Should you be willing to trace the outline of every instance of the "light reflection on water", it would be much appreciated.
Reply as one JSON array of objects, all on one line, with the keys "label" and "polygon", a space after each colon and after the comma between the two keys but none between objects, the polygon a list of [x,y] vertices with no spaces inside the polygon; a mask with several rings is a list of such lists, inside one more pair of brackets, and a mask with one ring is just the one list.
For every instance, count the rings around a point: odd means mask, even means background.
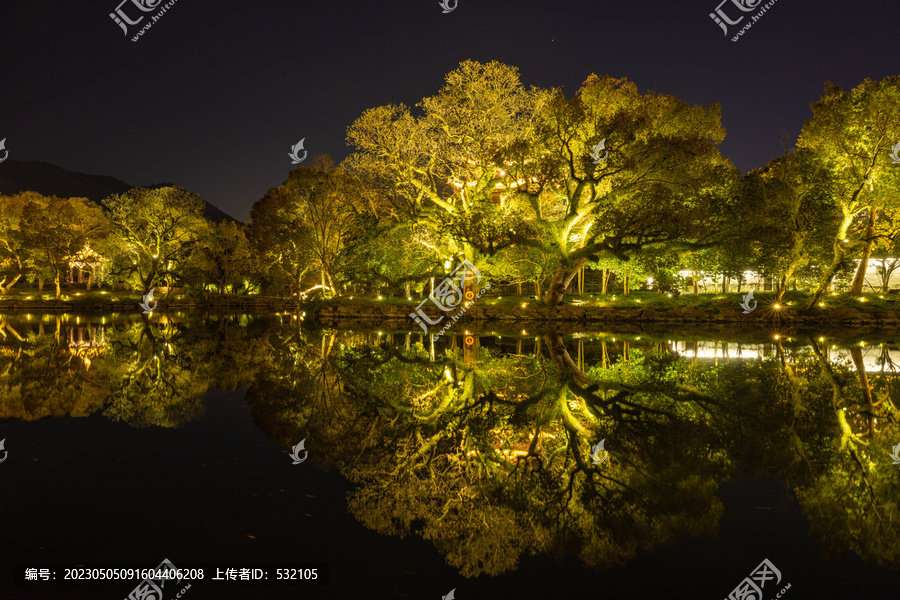
[{"label": "light reflection on water", "polygon": [[[651,551],[689,534],[715,539],[724,509],[716,491],[746,474],[770,473],[792,491],[813,535],[840,551],[851,550],[870,563],[897,565],[896,481],[886,451],[899,440],[894,397],[900,397],[893,365],[900,358],[892,338],[850,331],[846,337],[761,331],[723,333],[588,330],[560,335],[529,326],[526,332],[478,331],[471,323],[434,343],[420,331],[321,329],[293,315],[80,315],[0,315],[0,419],[31,421],[96,414],[131,427],[172,430],[203,421],[211,390],[241,390],[255,427],[281,450],[308,439],[309,467],[332,465],[355,486],[345,508],[354,519],[385,536],[408,536],[420,521],[452,567],[467,577],[515,572],[520,556],[566,552],[593,566],[632,560],[638,550]],[[605,439],[610,458],[599,467],[586,460],[591,447]]]}]

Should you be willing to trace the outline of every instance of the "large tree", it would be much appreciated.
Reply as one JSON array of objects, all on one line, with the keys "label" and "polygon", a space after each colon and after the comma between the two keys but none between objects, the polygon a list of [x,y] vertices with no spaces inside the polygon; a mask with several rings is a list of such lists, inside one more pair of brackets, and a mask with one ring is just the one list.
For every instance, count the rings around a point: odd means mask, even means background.
[{"label": "large tree", "polygon": [[[880,81],[864,80],[860,85],[848,92],[829,82],[820,100],[812,105],[813,117],[804,126],[797,146],[811,150],[829,172],[833,182],[833,199],[843,216],[833,236],[833,260],[825,271],[808,307],[812,307],[851,255],[858,254],[862,258],[850,293],[861,294],[864,274],[875,238],[874,229],[879,211],[886,207],[893,207],[897,202],[900,189],[900,174],[890,158],[891,147],[900,140],[900,122],[896,119],[900,109],[900,77],[892,76]],[[857,235],[850,237],[854,224],[861,219]]]},{"label": "large tree", "polygon": [[496,62],[485,64],[474,61],[466,61],[447,76],[445,84],[435,96],[426,98],[417,106],[423,114],[417,116],[405,105],[388,105],[367,110],[348,130],[348,142],[358,150],[344,163],[347,168],[371,181],[383,202],[390,205],[395,223],[411,222],[434,232],[437,238],[447,241],[450,257],[461,255],[477,263],[483,255],[490,255],[514,243],[519,215],[499,202],[498,185],[511,180],[498,159],[498,152],[517,139],[528,139],[534,129],[539,108],[550,99],[550,92],[522,86],[517,68]]},{"label": "large tree", "polygon": [[29,250],[25,235],[27,228],[22,219],[22,212],[30,198],[41,197],[32,191],[13,196],[6,196],[0,195],[0,295],[9,293],[10,289],[23,277],[27,274],[28,266],[30,261]]},{"label": "large tree", "polygon": [[123,281],[137,281],[145,293],[163,280],[170,281],[181,274],[184,266],[197,241],[204,233],[207,223],[202,213],[204,202],[200,197],[180,187],[163,187],[156,189],[140,188],[107,198],[103,202],[108,211],[108,216],[116,231],[115,268],[118,278]]},{"label": "large tree", "polygon": [[187,268],[189,280],[201,287],[214,282],[220,293],[224,294],[229,288],[233,291],[254,275],[256,263],[253,250],[245,234],[246,225],[228,220],[217,223],[211,223],[204,235],[199,239],[196,251],[192,252]]},{"label": "large tree", "polygon": [[308,273],[318,271],[317,282],[310,288],[321,289],[323,294],[329,295],[334,292],[338,256],[343,248],[352,225],[351,198],[359,193],[358,181],[343,169],[335,168],[329,156],[323,155],[314,159],[309,167],[302,167],[291,172],[287,180],[280,186],[272,189],[252,206],[250,237],[262,255],[265,270],[270,283],[280,282],[298,293],[302,293],[303,280]]},{"label": "large tree", "polygon": [[29,225],[23,229],[25,243],[32,253],[34,263],[36,268],[43,273],[49,274],[54,280],[56,298],[61,297],[61,281],[63,273],[69,270],[71,261],[79,251],[105,237],[108,231],[108,223],[101,209],[94,203],[84,198],[71,198],[67,199],[34,196],[25,203],[21,214],[22,222]]},{"label": "large tree", "polygon": [[744,231],[744,238],[755,250],[756,266],[779,276],[777,301],[781,302],[789,284],[802,267],[809,264],[811,254],[818,246],[815,240],[827,237],[840,218],[832,201],[830,180],[828,174],[810,150],[796,149],[771,162],[765,168],[749,173],[742,188],[749,193],[757,192],[759,202],[754,204],[756,218],[748,231]]},{"label": "large tree", "polygon": [[671,251],[713,244],[723,221],[717,207],[735,179],[736,171],[719,153],[716,146],[724,137],[718,106],[692,107],[671,96],[652,93],[640,94],[634,84],[626,80],[591,75],[571,100],[559,92],[542,109],[537,135],[517,141],[503,152],[504,169],[512,175],[512,184],[500,188],[502,205],[514,206],[519,213],[525,211],[544,234],[525,242],[555,254],[560,260],[543,300],[548,305],[559,304],[568,285],[581,268],[602,254],[628,261],[646,248],[665,246]]}]

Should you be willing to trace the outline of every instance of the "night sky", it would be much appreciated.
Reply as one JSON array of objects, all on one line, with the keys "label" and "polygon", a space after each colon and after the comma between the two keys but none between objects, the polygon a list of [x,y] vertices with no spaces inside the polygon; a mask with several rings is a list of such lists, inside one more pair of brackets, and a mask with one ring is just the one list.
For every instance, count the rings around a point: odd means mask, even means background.
[{"label": "night sky", "polygon": [[[73,171],[113,176],[137,186],[171,181],[197,193],[236,218],[246,219],[252,203],[296,168],[287,153],[303,137],[309,157],[326,152],[339,161],[347,156],[346,129],[366,108],[392,103],[414,104],[440,90],[444,76],[464,60],[499,61],[519,67],[524,84],[562,88],[570,97],[590,74],[627,77],[641,89],[673,94],[691,104],[720,103],[727,136],[720,150],[744,172],[762,166],[781,153],[779,136],[785,132],[793,141],[828,79],[849,90],[865,79],[898,74],[900,6],[897,2],[837,3],[779,0],[735,43],[730,40],[759,10],[741,14],[729,0],[721,9],[733,19],[748,15],[726,35],[710,16],[721,0],[650,2],[459,0],[454,11],[444,15],[437,0],[348,2],[299,0],[178,0],[135,43],[130,40],[149,20],[149,16],[125,33],[110,17],[122,0],[2,0],[0,14],[0,139],[5,138],[10,159],[47,161]],[[159,12],[141,13],[129,0],[121,7],[131,19]]]}]

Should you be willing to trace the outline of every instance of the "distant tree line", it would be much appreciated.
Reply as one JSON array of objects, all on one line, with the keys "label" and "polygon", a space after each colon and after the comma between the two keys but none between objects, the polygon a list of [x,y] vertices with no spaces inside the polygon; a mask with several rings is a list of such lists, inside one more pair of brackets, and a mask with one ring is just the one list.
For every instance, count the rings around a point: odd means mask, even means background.
[{"label": "distant tree line", "polygon": [[19,281],[54,282],[58,293],[66,269],[86,267],[91,281],[146,289],[162,285],[240,293],[341,295],[357,293],[420,294],[467,258],[495,285],[528,285],[545,304],[557,305],[576,277],[597,270],[604,289],[612,274],[624,292],[651,276],[658,291],[685,286],[678,274],[689,270],[695,282],[706,275],[721,278],[723,291],[749,269],[775,279],[780,298],[792,283],[814,291],[811,305],[838,277],[848,279],[851,293],[861,293],[866,266],[873,257],[896,255],[900,222],[900,159],[893,149],[900,141],[900,77],[866,80],[849,92],[828,83],[794,145],[783,139],[784,153],[764,167],[743,175],[716,148],[725,136],[718,105],[690,106],[670,94],[640,93],[632,81],[592,75],[571,98],[556,90],[524,87],[514,66],[466,61],[447,76],[443,88],[414,107],[390,105],[368,109],[348,128],[347,142],[355,151],[339,166],[323,155],[290,173],[287,181],[254,203],[249,224],[207,221],[202,215],[202,199],[180,188],[138,189],[104,199],[102,209],[83,199],[47,198],[28,192],[0,201],[0,294]]}]

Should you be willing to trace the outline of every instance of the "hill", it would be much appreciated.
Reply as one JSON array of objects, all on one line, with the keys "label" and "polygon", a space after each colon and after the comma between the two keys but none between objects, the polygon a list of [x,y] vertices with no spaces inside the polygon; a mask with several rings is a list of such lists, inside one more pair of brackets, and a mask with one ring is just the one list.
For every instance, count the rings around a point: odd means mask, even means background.
[{"label": "hill", "polygon": [[[113,177],[100,175],[91,175],[69,171],[59,166],[37,161],[27,161],[7,160],[0,165],[0,194],[12,195],[26,191],[33,191],[46,196],[69,197],[85,197],[98,204],[105,198],[113,194],[120,194],[136,187]],[[210,221],[237,220],[205,200],[204,214]],[[164,183],[144,187],[157,188],[174,184]]]}]

